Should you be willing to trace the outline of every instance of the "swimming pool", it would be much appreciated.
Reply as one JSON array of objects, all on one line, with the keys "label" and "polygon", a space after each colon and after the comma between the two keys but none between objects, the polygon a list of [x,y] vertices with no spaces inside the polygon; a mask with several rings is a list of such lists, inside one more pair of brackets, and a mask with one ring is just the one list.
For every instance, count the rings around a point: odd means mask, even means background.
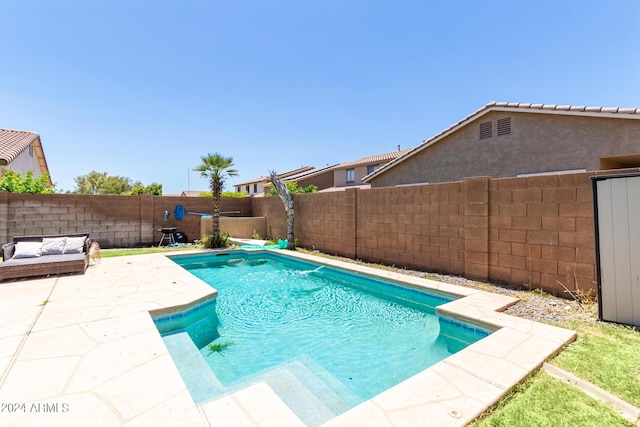
[{"label": "swimming pool", "polygon": [[308,425],[317,424],[371,398],[489,334],[485,329],[438,316],[434,307],[453,300],[451,296],[404,287],[396,284],[263,251],[253,253],[241,251],[234,253],[178,256],[171,259],[218,290],[218,298],[181,313],[156,317],[155,322],[195,402],[201,403],[259,381],[267,382]]}]

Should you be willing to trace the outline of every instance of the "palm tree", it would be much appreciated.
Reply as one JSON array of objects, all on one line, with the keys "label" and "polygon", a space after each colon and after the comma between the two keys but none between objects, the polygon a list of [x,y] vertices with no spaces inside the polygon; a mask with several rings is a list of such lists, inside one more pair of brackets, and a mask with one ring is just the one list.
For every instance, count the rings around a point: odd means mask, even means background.
[{"label": "palm tree", "polygon": [[210,183],[213,201],[213,235],[220,234],[220,227],[219,223],[220,213],[220,201],[225,179],[228,177],[238,176],[238,171],[231,168],[234,166],[232,157],[225,157],[218,153],[210,154],[201,157],[202,163],[193,171],[199,171],[201,176],[209,179]]}]

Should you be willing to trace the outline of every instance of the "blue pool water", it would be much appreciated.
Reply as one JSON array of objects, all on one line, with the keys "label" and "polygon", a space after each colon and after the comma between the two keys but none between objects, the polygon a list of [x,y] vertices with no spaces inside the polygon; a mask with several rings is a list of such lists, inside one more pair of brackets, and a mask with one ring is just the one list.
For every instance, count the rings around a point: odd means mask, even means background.
[{"label": "blue pool water", "polygon": [[[487,330],[437,316],[434,308],[453,299],[448,296],[417,290],[268,252],[240,252],[228,254],[211,254],[171,257],[174,261],[218,290],[218,297],[187,312],[154,319],[196,403],[201,403],[258,381],[265,381],[286,400],[321,400],[333,416],[371,398],[489,334]],[[308,410],[313,418],[318,416],[318,409]],[[322,422],[307,419],[308,426]]]}]

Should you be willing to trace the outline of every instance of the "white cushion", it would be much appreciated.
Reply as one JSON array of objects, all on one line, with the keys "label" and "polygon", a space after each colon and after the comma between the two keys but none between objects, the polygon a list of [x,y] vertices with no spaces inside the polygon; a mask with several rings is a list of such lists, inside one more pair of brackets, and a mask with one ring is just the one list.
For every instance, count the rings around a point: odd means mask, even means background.
[{"label": "white cushion", "polygon": [[81,237],[66,237],[66,241],[63,252],[65,254],[74,254],[83,252],[84,243],[87,238],[83,236]]},{"label": "white cushion", "polygon": [[42,255],[51,255],[62,254],[64,250],[66,242],[66,237],[54,238],[48,238],[44,237],[42,243]]},{"label": "white cushion", "polygon": [[29,242],[25,241],[23,242],[18,242],[15,247],[15,251],[12,258],[18,259],[21,258],[30,258],[39,257],[41,254],[41,250],[42,242]]}]

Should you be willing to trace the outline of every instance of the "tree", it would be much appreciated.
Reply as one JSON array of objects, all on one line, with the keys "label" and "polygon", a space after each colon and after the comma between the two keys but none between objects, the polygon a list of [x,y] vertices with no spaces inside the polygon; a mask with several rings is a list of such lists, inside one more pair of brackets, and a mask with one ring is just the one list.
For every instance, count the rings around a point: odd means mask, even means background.
[{"label": "tree", "polygon": [[147,194],[162,195],[162,185],[154,183],[146,187],[139,181],[133,181],[129,178],[115,175],[110,175],[105,172],[93,171],[85,175],[74,178],[77,187],[72,192],[82,194],[105,194],[128,195]]},{"label": "tree", "polygon": [[43,174],[36,178],[33,177],[33,170],[29,170],[24,174],[16,172],[11,168],[0,177],[0,191],[5,191],[15,193],[47,194],[51,194],[55,192],[55,185],[48,186],[47,183],[49,176],[48,174]]},{"label": "tree", "polygon": [[146,194],[162,196],[162,184],[153,183],[148,186],[144,186],[140,184],[133,187],[130,192],[131,195],[137,195]]},{"label": "tree", "polygon": [[101,188],[102,188],[107,176],[106,172],[99,173],[95,171],[93,171],[88,174],[74,178],[76,185],[74,192],[82,194],[99,194]]},{"label": "tree", "polygon": [[[226,191],[221,192],[221,197],[232,198],[243,198],[247,196],[249,194],[245,191],[241,192]],[[198,195],[198,197],[212,197],[212,193],[210,192],[203,192]]]},{"label": "tree", "polygon": [[[318,186],[311,184],[306,187],[299,187],[297,182],[293,181],[284,182],[289,193],[293,194],[314,193],[318,191]],[[278,192],[273,185],[269,185],[269,192],[265,195],[269,197],[278,196]]]},{"label": "tree", "polygon": [[225,179],[228,177],[238,176],[238,171],[231,168],[234,166],[232,157],[225,157],[218,153],[210,154],[201,157],[202,163],[193,170],[200,172],[201,176],[209,179],[211,189],[213,205],[213,235],[220,235],[220,227],[219,223],[220,213],[220,201]]},{"label": "tree", "polygon": [[276,173],[275,171],[269,171],[272,184],[283,203],[287,219],[287,249],[291,250],[295,248],[294,223],[294,201],[292,195],[285,184]]}]

